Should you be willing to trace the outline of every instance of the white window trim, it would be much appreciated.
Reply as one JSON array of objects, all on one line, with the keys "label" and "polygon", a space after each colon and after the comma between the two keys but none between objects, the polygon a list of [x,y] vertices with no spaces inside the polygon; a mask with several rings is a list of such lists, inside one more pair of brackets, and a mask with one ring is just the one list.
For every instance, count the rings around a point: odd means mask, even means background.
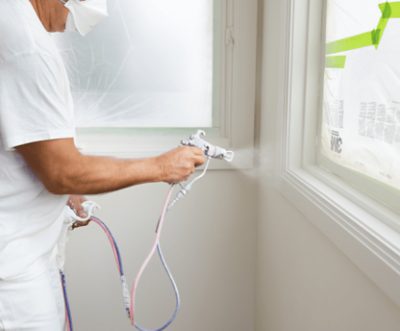
[{"label": "white window trim", "polygon": [[285,62],[281,69],[285,76],[285,81],[281,84],[279,97],[284,100],[283,109],[277,121],[280,155],[277,166],[279,179],[277,186],[281,193],[286,197],[349,258],[389,297],[400,306],[400,242],[399,215],[392,213],[376,202],[350,187],[316,165],[318,126],[318,115],[321,103],[315,96],[321,96],[323,82],[320,74],[323,69],[325,41],[323,32],[325,0],[305,0],[300,2],[295,0],[285,0],[286,16],[280,27],[285,33],[286,43],[284,52]]},{"label": "white window trim", "polygon": [[[221,92],[221,97],[217,99],[220,117],[215,121],[216,126],[205,130],[209,141],[213,143],[236,151],[235,160],[230,165],[226,162],[212,162],[211,169],[248,168],[253,167],[254,127],[256,85],[257,17],[257,0],[220,0],[222,8],[222,15],[221,20],[225,30],[225,40],[226,46],[221,55],[222,69],[220,74],[222,78],[218,84],[218,88]],[[82,153],[92,155],[104,155],[128,158],[145,157],[159,154],[177,146],[181,140],[186,138],[197,130],[197,128],[179,129],[150,129],[78,129],[77,144]]]}]

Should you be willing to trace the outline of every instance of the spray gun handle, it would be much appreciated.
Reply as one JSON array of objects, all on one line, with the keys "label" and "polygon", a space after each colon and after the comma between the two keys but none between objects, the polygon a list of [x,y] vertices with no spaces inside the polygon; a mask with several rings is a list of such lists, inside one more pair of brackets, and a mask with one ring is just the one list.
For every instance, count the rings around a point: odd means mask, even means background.
[{"label": "spray gun handle", "polygon": [[208,147],[207,145],[208,145],[206,141],[201,137],[204,137],[206,135],[205,131],[201,130],[198,130],[196,134],[191,135],[188,140],[182,140],[181,143],[182,145],[187,146],[197,147],[201,149],[205,152]]}]

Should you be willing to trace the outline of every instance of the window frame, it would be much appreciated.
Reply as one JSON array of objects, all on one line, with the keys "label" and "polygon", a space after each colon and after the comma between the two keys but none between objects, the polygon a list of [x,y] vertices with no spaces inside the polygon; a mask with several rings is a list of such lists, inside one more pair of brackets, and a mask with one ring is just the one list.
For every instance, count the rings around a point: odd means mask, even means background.
[{"label": "window frame", "polygon": [[[221,52],[219,59],[220,69],[214,82],[218,95],[214,100],[214,108],[220,109],[218,113],[213,113],[213,128],[204,128],[207,133],[207,137],[212,143],[235,150],[241,150],[235,154],[235,159],[232,163],[222,162],[213,162],[210,169],[231,169],[240,168],[244,169],[253,167],[254,131],[256,83],[257,19],[257,0],[249,0],[245,2],[238,0],[219,0],[221,12],[219,18],[222,25],[223,35],[222,40],[220,40]],[[82,153],[90,155],[103,155],[127,158],[147,157],[159,154],[177,146],[181,140],[186,138],[200,128],[133,128],[129,129],[101,128],[78,128],[76,143]]]},{"label": "window frame", "polygon": [[[376,213],[377,209],[380,209],[380,205],[384,206],[394,213],[400,215],[400,206],[398,202],[400,199],[400,190],[396,189],[396,188],[362,173],[354,169],[346,167],[334,162],[324,155],[323,156],[321,147],[319,145],[319,150],[316,155],[318,165],[339,181],[348,183],[355,191],[359,191],[372,199],[366,204],[358,198],[360,204],[364,204],[364,207],[377,217],[382,219],[386,224],[400,231],[400,222],[394,221],[394,217],[386,217],[384,212]],[[322,119],[322,113],[318,119],[318,142],[321,143]],[[325,8],[324,11],[325,15],[324,20],[324,24],[326,27],[326,19],[327,9]],[[341,55],[341,53],[327,55]],[[321,91],[321,100],[324,98]],[[328,0],[325,0],[325,6]],[[370,208],[371,203],[374,205]],[[326,40],[324,32],[324,40]]]},{"label": "window frame", "polygon": [[[354,170],[343,166],[334,162],[322,155],[318,155],[318,159],[319,165],[326,171],[336,177],[341,181],[347,183],[356,190],[362,192],[369,197],[375,202],[389,209],[394,213],[398,215],[400,214],[400,207],[399,203],[400,199],[400,191],[393,187]],[[393,218],[381,218],[390,226],[396,228],[400,231],[400,224],[396,222],[393,222]],[[372,208],[370,212],[373,213],[376,208]],[[364,207],[369,209],[368,204]],[[378,214],[377,217],[381,217]]]},{"label": "window frame", "polygon": [[282,101],[282,109],[277,117],[277,126],[279,133],[277,137],[278,147],[277,175],[279,179],[276,187],[290,201],[361,270],[389,297],[400,306],[400,289],[398,285],[400,280],[400,217],[372,199],[351,187],[318,165],[319,127],[320,114],[322,109],[323,75],[325,64],[325,24],[326,0],[305,0],[300,3],[295,0],[287,0],[282,3],[286,10],[286,16],[281,23],[286,42],[282,55],[285,60],[280,69],[285,78],[281,84],[279,97]]}]

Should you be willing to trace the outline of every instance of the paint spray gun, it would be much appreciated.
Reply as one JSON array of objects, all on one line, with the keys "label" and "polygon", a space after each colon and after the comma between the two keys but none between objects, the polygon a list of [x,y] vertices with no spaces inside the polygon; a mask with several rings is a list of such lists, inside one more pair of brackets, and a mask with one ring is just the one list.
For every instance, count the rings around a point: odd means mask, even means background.
[{"label": "paint spray gun", "polygon": [[229,162],[232,162],[234,157],[234,151],[229,151],[221,147],[213,145],[205,140],[204,138],[206,134],[204,130],[198,130],[196,134],[191,135],[188,140],[182,140],[181,144],[185,146],[190,146],[197,147],[203,150],[204,154],[209,158],[219,159],[223,159]]},{"label": "paint spray gun", "polygon": [[217,159],[224,160],[228,162],[232,162],[234,158],[234,152],[215,145],[213,145],[204,139],[206,133],[202,130],[198,130],[196,134],[191,135],[188,140],[182,140],[181,143],[184,146],[188,146],[197,147],[203,150],[204,153],[207,158],[207,161],[204,169],[201,175],[200,175],[187,184],[179,184],[181,188],[176,197],[171,203],[167,209],[170,209],[181,199],[190,191],[194,183],[201,179],[206,173],[208,169],[209,165],[211,159]]}]

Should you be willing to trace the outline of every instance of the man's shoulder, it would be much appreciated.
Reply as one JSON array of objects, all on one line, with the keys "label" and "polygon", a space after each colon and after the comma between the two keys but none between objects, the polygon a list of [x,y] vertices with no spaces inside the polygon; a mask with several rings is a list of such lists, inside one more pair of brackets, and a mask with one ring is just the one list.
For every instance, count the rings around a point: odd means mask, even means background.
[{"label": "man's shoulder", "polygon": [[31,7],[29,0],[0,0],[0,60],[4,61],[19,55],[32,53],[40,49],[45,50],[50,42],[50,38],[41,25],[39,20]]}]

